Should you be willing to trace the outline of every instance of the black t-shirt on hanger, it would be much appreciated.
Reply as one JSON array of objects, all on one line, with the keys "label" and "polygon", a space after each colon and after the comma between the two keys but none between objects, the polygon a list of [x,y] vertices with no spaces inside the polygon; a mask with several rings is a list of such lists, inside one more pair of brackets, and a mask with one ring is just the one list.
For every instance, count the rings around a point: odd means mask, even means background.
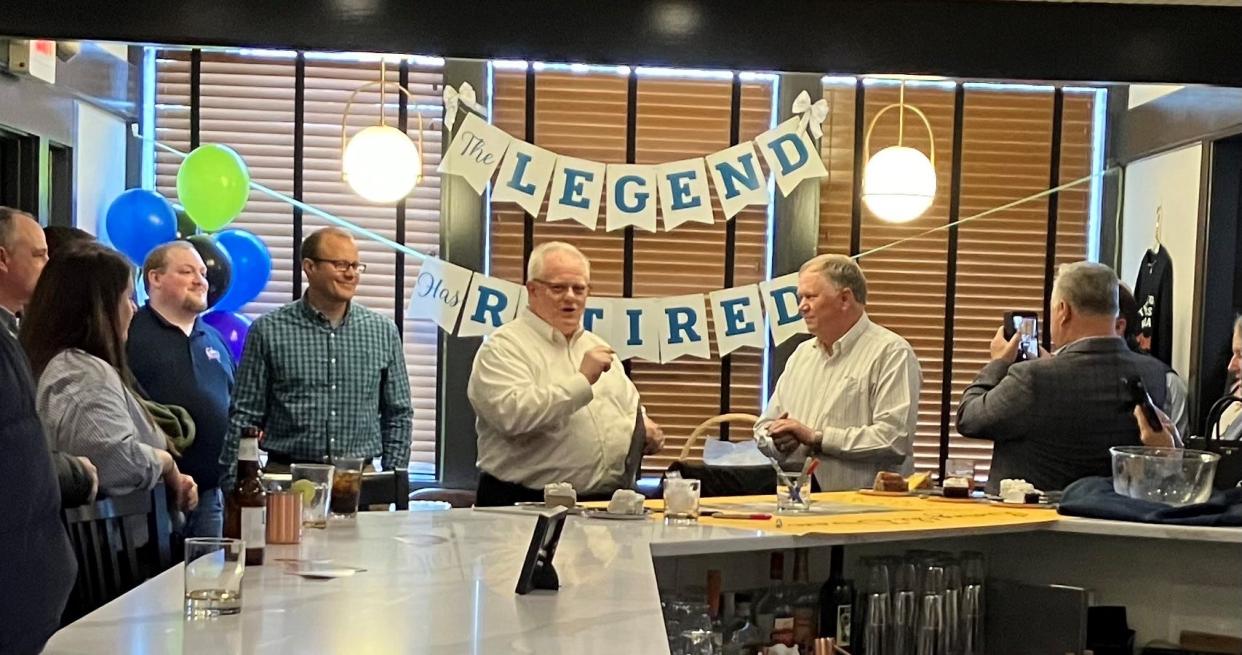
[{"label": "black t-shirt on hanger", "polygon": [[1171,258],[1166,248],[1162,244],[1157,252],[1147,251],[1141,262],[1134,292],[1139,305],[1140,331],[1138,338],[1140,347],[1168,365],[1172,366],[1173,270]]}]

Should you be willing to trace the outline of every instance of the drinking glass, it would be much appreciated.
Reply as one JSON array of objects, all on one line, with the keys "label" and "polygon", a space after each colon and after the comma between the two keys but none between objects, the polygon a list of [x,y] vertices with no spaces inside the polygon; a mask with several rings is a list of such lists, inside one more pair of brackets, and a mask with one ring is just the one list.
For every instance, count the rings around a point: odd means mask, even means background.
[{"label": "drinking glass", "polygon": [[945,614],[945,576],[943,567],[934,561],[922,567],[922,585],[919,608],[916,655],[945,655],[943,645]]},{"label": "drinking glass", "polygon": [[267,492],[266,544],[296,544],[301,542],[302,528],[303,499],[301,494],[292,490],[276,490]]},{"label": "drinking glass", "polygon": [[187,538],[184,543],[185,564],[184,579],[184,610],[186,618],[194,619],[209,618],[239,613],[241,609],[242,595],[241,585],[245,567],[245,549],[243,540],[226,538]]},{"label": "drinking glass", "polygon": [[333,516],[345,518],[355,518],[360,499],[362,476],[362,470],[365,460],[361,457],[337,457],[334,461],[335,469],[332,482],[330,504],[330,510]]},{"label": "drinking glass", "polygon": [[949,655],[961,655],[963,647],[962,631],[963,621],[961,612],[963,587],[962,569],[958,561],[954,558],[947,558],[940,560],[945,572],[945,593],[944,650]]},{"label": "drinking glass", "polygon": [[971,481],[970,491],[973,491],[975,483],[975,460],[971,459],[952,458],[946,460],[945,474],[945,478],[964,478]]},{"label": "drinking glass", "polygon": [[679,640],[672,652],[678,655],[719,655],[721,649],[717,639],[718,635],[709,630],[693,629],[695,630],[685,630],[680,633]]},{"label": "drinking glass", "polygon": [[697,522],[699,516],[701,484],[699,480],[674,478],[665,480],[664,484],[665,520],[667,524],[692,524]]},{"label": "drinking glass", "polygon": [[985,652],[984,633],[984,620],[986,609],[984,591],[986,582],[984,560],[982,553],[974,552],[964,552],[961,557],[963,576],[962,603],[961,608],[962,628],[961,635],[963,642],[961,652],[965,655],[980,655]]},{"label": "drinking glass", "polygon": [[291,490],[301,492],[303,501],[302,508],[302,522],[304,527],[326,529],[330,491],[333,486],[334,466],[329,464],[302,464],[296,463],[291,465]]},{"label": "drinking glass", "polygon": [[778,477],[777,488],[777,512],[802,512],[809,511],[811,502],[809,497],[810,493],[810,476],[798,477],[794,474]]},{"label": "drinking glass", "polygon": [[905,558],[897,565],[894,585],[890,639],[890,652],[894,655],[915,655],[915,650],[918,615],[919,579],[917,562]]},{"label": "drinking glass", "polygon": [[876,558],[865,558],[863,562],[867,572],[867,576],[863,591],[862,603],[863,621],[861,651],[866,655],[886,655],[891,619],[891,580],[890,573],[891,559],[878,557]]}]

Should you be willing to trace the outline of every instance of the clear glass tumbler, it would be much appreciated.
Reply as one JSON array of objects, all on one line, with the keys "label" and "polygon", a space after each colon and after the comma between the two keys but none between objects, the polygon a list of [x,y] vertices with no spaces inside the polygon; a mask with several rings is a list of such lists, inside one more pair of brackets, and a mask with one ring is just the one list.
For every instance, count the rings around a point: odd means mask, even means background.
[{"label": "clear glass tumbler", "polygon": [[240,613],[242,604],[242,580],[245,568],[245,549],[243,540],[224,538],[189,538],[184,541],[185,560],[184,583],[184,610],[186,618],[193,619],[209,618]]}]

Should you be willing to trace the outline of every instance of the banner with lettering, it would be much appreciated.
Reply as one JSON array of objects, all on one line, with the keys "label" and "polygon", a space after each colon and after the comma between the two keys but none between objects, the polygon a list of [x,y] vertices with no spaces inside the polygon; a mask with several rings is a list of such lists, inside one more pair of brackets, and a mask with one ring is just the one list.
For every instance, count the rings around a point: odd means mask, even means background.
[{"label": "banner with lettering", "polygon": [[802,181],[828,176],[816,144],[826,110],[816,112],[805,91],[795,101],[792,117],[753,139],[705,156],[652,165],[598,162],[559,155],[511,136],[479,116],[480,106],[468,106],[465,118],[455,131],[438,171],[462,177],[481,195],[492,181],[492,200],[517,203],[527,214],[538,216],[547,198],[546,221],[574,220],[588,229],[597,230],[601,201],[605,205],[605,230],[612,231],[632,226],[653,233],[661,221],[666,232],[689,222],[711,225],[715,220],[712,189],[726,220],[731,219],[746,207],[770,202],[769,186],[761,163],[765,165],[782,196],[787,196]]}]

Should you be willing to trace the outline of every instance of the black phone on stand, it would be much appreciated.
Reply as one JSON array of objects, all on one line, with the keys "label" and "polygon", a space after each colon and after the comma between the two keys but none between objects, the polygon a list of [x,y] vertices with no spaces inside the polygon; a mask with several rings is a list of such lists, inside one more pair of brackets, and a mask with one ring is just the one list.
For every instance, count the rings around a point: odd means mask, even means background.
[{"label": "black phone on stand", "polygon": [[1016,361],[1036,360],[1039,356],[1039,329],[1038,316],[1035,312],[1023,311],[1010,311],[1005,313],[1004,320],[1004,336],[1007,341],[1013,338],[1016,333],[1022,335]]}]

